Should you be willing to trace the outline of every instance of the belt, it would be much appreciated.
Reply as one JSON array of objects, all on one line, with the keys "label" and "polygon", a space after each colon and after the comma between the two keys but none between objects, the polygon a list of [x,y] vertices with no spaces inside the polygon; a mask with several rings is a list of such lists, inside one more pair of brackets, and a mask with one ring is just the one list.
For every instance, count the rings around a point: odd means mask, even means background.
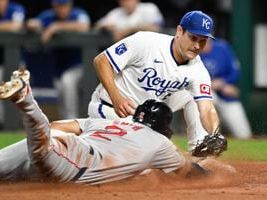
[{"label": "belt", "polygon": [[77,174],[71,179],[71,181],[75,181],[79,180],[80,177],[82,177],[88,168],[86,167],[82,167],[84,168],[81,168]]},{"label": "belt", "polygon": [[101,100],[101,104],[102,104],[109,107],[113,108],[113,105],[103,100]]}]

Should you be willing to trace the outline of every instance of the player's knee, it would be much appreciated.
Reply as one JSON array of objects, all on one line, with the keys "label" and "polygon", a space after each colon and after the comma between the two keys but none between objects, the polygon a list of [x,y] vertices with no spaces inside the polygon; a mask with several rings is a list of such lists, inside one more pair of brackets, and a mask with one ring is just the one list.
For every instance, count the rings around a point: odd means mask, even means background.
[{"label": "player's knee", "polygon": [[71,67],[71,69],[66,71],[62,74],[61,81],[64,86],[73,87],[71,86],[76,86],[79,82],[82,76],[82,71],[79,67],[75,67],[72,69]]}]

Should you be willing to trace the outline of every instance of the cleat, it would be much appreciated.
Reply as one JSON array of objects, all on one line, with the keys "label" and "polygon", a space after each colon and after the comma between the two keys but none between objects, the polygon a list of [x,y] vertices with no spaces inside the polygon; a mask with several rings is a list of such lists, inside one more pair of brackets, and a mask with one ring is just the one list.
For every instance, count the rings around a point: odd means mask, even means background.
[{"label": "cleat", "polygon": [[20,79],[14,79],[10,81],[3,83],[0,86],[0,99],[4,100],[9,99],[14,100],[16,101],[21,99],[20,91],[22,91],[25,87],[26,85],[24,81],[23,80],[19,78]]},{"label": "cleat", "polygon": [[5,100],[5,99],[9,99],[14,102],[17,103],[21,103],[30,92],[31,90],[29,83],[30,76],[30,72],[24,67],[14,71],[13,72],[11,76],[10,81],[0,84],[0,99]]},{"label": "cleat", "polygon": [[28,83],[30,78],[30,72],[24,67],[22,67],[20,68],[12,73],[11,80],[15,79],[19,79],[20,78],[26,83]]}]

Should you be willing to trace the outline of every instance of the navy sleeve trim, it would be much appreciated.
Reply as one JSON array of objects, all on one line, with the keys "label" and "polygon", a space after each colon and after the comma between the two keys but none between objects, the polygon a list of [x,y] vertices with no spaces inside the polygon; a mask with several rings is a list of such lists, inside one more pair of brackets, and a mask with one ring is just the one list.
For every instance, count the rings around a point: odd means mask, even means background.
[{"label": "navy sleeve trim", "polygon": [[121,71],[118,65],[117,65],[112,57],[108,51],[109,50],[104,51],[106,52],[106,54],[108,57],[113,67],[117,72],[118,73]]},{"label": "navy sleeve trim", "polygon": [[211,99],[212,99],[212,96],[198,96],[193,98],[196,100],[203,99],[208,99],[206,98]]}]

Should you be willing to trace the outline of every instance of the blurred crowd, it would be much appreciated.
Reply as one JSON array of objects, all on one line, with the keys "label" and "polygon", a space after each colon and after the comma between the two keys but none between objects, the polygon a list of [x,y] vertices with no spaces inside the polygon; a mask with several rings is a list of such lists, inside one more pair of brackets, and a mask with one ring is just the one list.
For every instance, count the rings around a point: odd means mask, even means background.
[{"label": "blurred crowd", "polygon": [[[37,32],[41,34],[41,42],[48,43],[55,33],[62,31],[86,32],[92,29],[98,29],[110,32],[115,42],[131,34],[141,30],[160,32],[162,28],[170,27],[175,28],[181,16],[189,10],[195,9],[202,10],[209,13],[215,20],[216,27],[215,35],[229,39],[229,33],[227,30],[229,26],[229,18],[232,7],[231,0],[207,0],[203,1],[189,0],[148,1],[132,0],[116,0],[111,1],[107,0],[98,1],[74,0],[20,0],[15,1],[5,0],[0,0],[0,31],[17,31],[26,30],[30,32]],[[240,70],[237,59],[229,44],[224,40],[220,40],[213,42],[211,41],[201,56],[212,78],[216,104],[219,112],[223,120],[234,135],[240,138],[247,138],[251,137],[251,132],[245,112],[239,99],[238,81],[240,74]],[[48,74],[52,75],[51,86],[55,88],[58,92],[61,118],[77,118],[79,115],[79,83],[82,77],[81,52],[79,48],[56,48],[50,51],[44,50],[37,51],[32,52],[27,49],[23,51],[23,62],[33,73],[41,68],[46,68]],[[242,118],[243,129],[239,130],[235,130],[236,119]],[[3,52],[0,50],[0,80],[2,76],[3,66]],[[227,109],[234,110],[233,112],[240,114],[226,116],[223,111]],[[0,109],[0,122],[3,121],[3,111]],[[40,82],[48,80],[40,79]]]}]

